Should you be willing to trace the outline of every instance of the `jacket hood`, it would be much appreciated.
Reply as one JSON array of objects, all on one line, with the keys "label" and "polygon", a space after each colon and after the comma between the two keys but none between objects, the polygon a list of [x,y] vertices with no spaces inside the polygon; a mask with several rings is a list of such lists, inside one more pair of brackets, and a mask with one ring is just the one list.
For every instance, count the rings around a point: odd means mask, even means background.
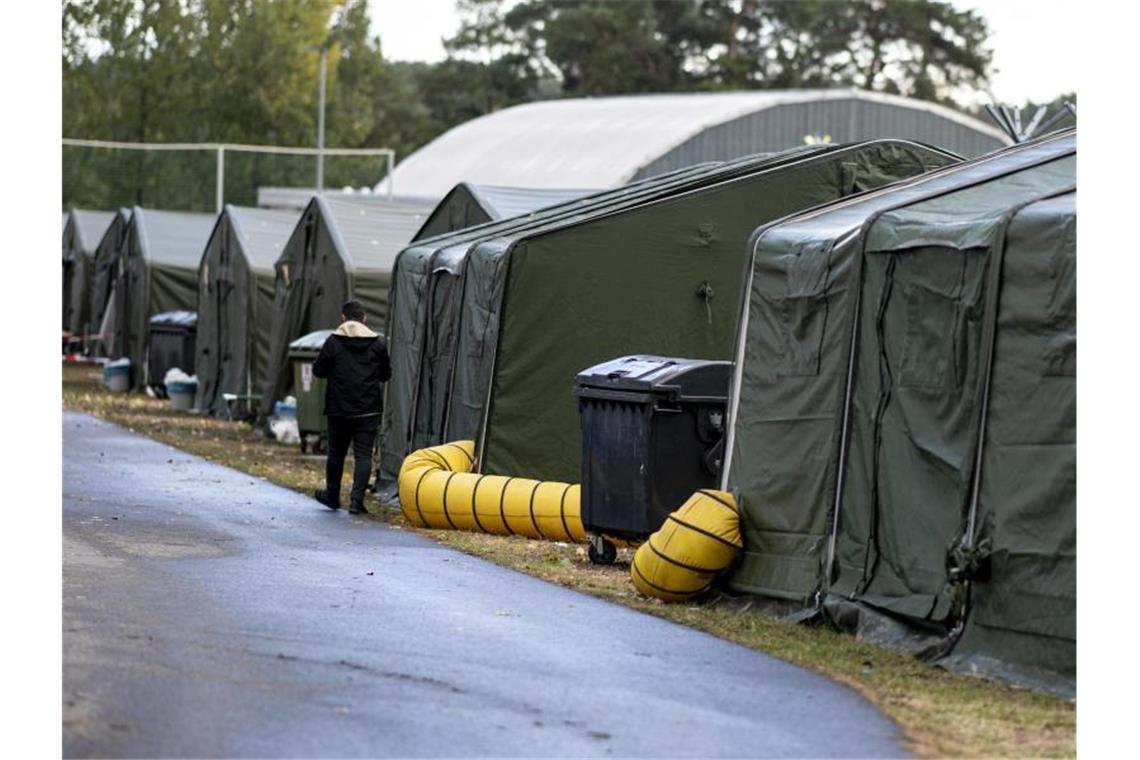
[{"label": "jacket hood", "polygon": [[369,349],[380,336],[362,323],[355,321],[345,321],[337,328],[333,335],[343,347],[355,353],[363,352]]},{"label": "jacket hood", "polygon": [[342,337],[357,338],[375,338],[379,335],[370,329],[363,323],[357,321],[349,320],[344,322],[335,330],[334,334]]}]

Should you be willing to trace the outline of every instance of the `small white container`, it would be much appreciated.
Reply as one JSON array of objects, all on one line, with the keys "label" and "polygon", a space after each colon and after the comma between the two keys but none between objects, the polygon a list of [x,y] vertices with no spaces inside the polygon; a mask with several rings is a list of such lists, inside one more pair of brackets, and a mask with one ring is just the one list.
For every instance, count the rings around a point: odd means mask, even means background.
[{"label": "small white container", "polygon": [[170,381],[165,384],[167,395],[171,402],[173,408],[177,410],[187,411],[193,408],[194,400],[196,395],[197,385],[196,381]]},{"label": "small white container", "polygon": [[103,375],[104,384],[111,392],[120,392],[124,393],[130,390],[130,372],[131,368],[129,364],[111,364],[104,366]]}]

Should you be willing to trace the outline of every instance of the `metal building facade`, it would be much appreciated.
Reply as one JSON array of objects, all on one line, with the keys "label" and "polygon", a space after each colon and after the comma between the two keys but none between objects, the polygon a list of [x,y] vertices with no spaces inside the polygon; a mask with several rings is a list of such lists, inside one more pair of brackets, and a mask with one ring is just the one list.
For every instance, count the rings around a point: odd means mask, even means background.
[{"label": "metal building facade", "polygon": [[770,107],[703,130],[639,170],[632,179],[641,179],[705,161],[726,160],[758,152],[776,152],[800,145],[811,139],[826,139],[838,143],[883,138],[905,139],[928,144],[968,157],[979,156],[1009,143],[998,130],[969,117],[952,112],[945,108],[912,101],[903,106],[898,103],[902,98],[877,97],[869,93],[860,93],[858,98],[824,99]]},{"label": "metal building facade", "polygon": [[[995,127],[941,105],[902,97],[849,88],[648,94],[556,99],[522,104],[488,114],[456,126],[398,163],[391,178],[395,195],[438,200],[459,183],[535,188],[606,189],[696,163],[787,150],[819,138],[839,142],[883,138],[899,138],[932,145],[966,156],[977,156],[1007,144],[1004,134]],[[390,189],[387,177],[376,189],[384,194]]]}]

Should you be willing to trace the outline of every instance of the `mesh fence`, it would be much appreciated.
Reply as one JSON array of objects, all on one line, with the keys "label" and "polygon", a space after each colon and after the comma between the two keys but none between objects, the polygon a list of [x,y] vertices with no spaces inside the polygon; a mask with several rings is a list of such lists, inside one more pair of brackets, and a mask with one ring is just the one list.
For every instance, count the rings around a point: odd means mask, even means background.
[{"label": "mesh fence", "polygon": [[[63,174],[62,181],[63,208],[111,208],[136,205],[167,209],[210,212],[216,210],[217,196],[218,157],[216,148],[148,149],[64,144],[62,158]],[[256,206],[258,188],[267,186],[312,188],[316,186],[317,157],[225,147],[223,159],[223,202],[241,205]],[[388,171],[388,155],[379,151],[365,155],[326,154],[324,161],[324,188],[329,189],[371,187],[383,179]]]}]

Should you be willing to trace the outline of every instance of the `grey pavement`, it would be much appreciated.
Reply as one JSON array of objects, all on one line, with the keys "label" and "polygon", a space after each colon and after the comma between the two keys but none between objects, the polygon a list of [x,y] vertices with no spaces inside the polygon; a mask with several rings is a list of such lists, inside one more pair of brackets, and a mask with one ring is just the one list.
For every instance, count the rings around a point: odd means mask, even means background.
[{"label": "grey pavement", "polygon": [[278,757],[435,756],[618,757],[897,756],[904,753],[897,728],[857,694],[814,673],[693,630],[515,573],[374,520],[329,512],[308,498],[76,413],[64,412],[64,699],[63,750],[68,757]]}]

